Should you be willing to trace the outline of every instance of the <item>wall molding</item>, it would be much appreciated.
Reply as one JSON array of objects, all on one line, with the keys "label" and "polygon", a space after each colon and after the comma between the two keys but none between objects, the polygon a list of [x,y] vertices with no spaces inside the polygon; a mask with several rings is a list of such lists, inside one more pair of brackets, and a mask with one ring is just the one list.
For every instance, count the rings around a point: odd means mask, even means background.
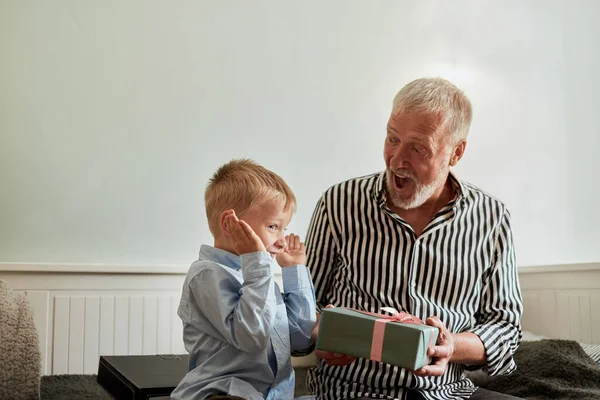
[{"label": "wall molding", "polygon": [[[147,274],[185,275],[189,269],[189,265],[122,265],[98,264],[66,263],[20,263],[0,262],[0,272],[14,272],[18,273],[33,272],[44,273],[42,272],[85,274]],[[560,264],[553,265],[535,266],[523,266],[518,269],[519,274],[529,274],[571,272],[592,271],[600,270],[600,262],[592,263]],[[280,271],[278,270],[274,273],[280,276]]]},{"label": "wall molding", "polygon": [[519,270],[519,274],[530,274],[567,272],[595,271],[600,270],[600,262],[595,263],[588,263],[566,264],[561,264],[542,266],[520,267]]},{"label": "wall molding", "polygon": [[189,265],[185,266],[177,265],[161,265],[155,266],[133,265],[114,265],[92,264],[65,264],[43,263],[12,263],[0,262],[0,272],[16,272],[20,273],[27,272],[49,272],[85,274],[85,273],[128,274],[164,274],[185,275],[189,269]]}]

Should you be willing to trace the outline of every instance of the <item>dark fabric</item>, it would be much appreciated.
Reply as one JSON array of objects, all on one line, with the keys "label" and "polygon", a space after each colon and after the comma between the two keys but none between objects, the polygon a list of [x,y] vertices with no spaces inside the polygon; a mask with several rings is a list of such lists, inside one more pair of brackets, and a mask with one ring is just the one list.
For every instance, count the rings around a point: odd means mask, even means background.
[{"label": "dark fabric", "polygon": [[[407,396],[405,400],[424,400],[424,398],[417,392],[412,391],[412,392],[407,393],[406,396]],[[372,400],[375,398],[363,397],[357,397],[359,398],[354,398],[351,400]],[[346,399],[346,400],[350,400],[351,399]]]},{"label": "dark fabric", "polygon": [[97,375],[52,375],[41,377],[41,400],[71,400],[75,399],[80,400],[111,400],[112,398],[97,382]]},{"label": "dark fabric", "polygon": [[492,391],[481,388],[478,388],[473,394],[470,398],[470,400],[517,400],[521,398],[506,394]]},{"label": "dark fabric", "polygon": [[600,365],[596,364],[583,350],[577,342],[568,340],[548,339],[539,341],[522,342],[515,355],[517,370],[509,376],[502,376],[490,377],[483,386],[487,389],[505,393],[531,400],[552,399],[567,400],[596,400],[600,399]]}]

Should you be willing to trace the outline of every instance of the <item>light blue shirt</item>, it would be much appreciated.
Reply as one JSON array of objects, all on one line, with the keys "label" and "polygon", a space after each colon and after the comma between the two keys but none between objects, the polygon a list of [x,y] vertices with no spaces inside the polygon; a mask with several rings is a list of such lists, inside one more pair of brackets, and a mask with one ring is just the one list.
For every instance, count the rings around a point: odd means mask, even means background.
[{"label": "light blue shirt", "polygon": [[268,252],[249,253],[238,256],[223,250],[204,245],[200,250],[199,259],[192,264],[185,280],[178,312],[183,322],[183,336],[185,347],[190,355],[190,370],[171,395],[171,399],[204,399],[212,393],[225,393],[249,399],[268,399],[277,400],[294,399],[294,373],[291,363],[291,353],[312,348],[311,332],[316,323],[315,294],[309,271],[304,265],[282,268],[284,294],[274,280],[271,267],[274,261]]}]

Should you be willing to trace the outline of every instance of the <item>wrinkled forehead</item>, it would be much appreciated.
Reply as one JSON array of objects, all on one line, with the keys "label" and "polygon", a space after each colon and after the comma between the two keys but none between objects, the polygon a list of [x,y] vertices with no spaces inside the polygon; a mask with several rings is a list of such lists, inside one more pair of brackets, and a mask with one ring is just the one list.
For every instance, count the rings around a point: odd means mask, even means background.
[{"label": "wrinkled forehead", "polygon": [[388,130],[397,133],[405,131],[409,131],[432,136],[441,130],[445,122],[443,116],[438,113],[419,111],[421,110],[404,110],[399,112],[395,112],[390,115],[387,126]]}]

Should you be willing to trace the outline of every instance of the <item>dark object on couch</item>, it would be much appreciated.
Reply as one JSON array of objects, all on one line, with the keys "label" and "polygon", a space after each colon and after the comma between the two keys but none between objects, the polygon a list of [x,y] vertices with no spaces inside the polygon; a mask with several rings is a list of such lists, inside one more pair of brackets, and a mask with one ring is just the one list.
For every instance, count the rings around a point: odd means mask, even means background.
[{"label": "dark object on couch", "polygon": [[155,399],[162,396],[168,397],[188,371],[189,355],[144,355],[142,356],[100,356],[97,380],[102,387],[116,399],[137,400]]},{"label": "dark object on couch", "polygon": [[577,342],[568,340],[547,339],[538,341],[522,342],[515,355],[517,370],[509,376],[488,377],[481,381],[473,379],[475,383],[489,390],[497,391],[526,399],[535,400],[541,399],[584,400],[600,399],[600,365],[590,358]]}]

